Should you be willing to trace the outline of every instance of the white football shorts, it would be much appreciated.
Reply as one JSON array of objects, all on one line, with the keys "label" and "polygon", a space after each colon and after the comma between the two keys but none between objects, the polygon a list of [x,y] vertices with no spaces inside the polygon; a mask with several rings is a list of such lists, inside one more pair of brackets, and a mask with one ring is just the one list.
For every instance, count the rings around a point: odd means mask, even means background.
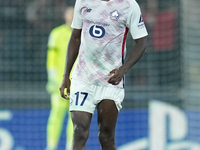
[{"label": "white football shorts", "polygon": [[82,81],[80,81],[72,79],[71,83],[70,94],[70,111],[79,111],[90,112],[88,113],[94,114],[94,112],[98,103],[105,99],[112,100],[114,101],[119,112],[122,107],[122,105],[121,104],[124,98],[124,89],[122,88],[109,87],[103,86],[99,86],[91,84],[87,84]]}]

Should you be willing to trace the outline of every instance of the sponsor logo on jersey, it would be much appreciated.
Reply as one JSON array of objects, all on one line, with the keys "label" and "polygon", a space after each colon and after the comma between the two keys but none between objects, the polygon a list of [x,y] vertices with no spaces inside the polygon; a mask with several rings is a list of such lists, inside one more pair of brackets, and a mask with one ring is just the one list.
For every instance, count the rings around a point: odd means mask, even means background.
[{"label": "sponsor logo on jersey", "polygon": [[105,30],[102,26],[94,25],[92,27],[91,25],[89,32],[91,36],[96,38],[100,38],[104,37],[105,33]]},{"label": "sponsor logo on jersey", "polygon": [[141,15],[138,23],[138,28],[143,28],[144,26],[144,22],[142,17]]},{"label": "sponsor logo on jersey", "polygon": [[110,26],[110,24],[102,22],[95,21],[89,20],[85,20],[86,23],[91,24],[102,26],[106,27]]},{"label": "sponsor logo on jersey", "polygon": [[110,14],[110,18],[113,20],[117,21],[119,19],[120,15],[118,11],[116,10],[112,11]]},{"label": "sponsor logo on jersey", "polygon": [[142,16],[140,16],[139,23],[143,23],[144,22]]}]

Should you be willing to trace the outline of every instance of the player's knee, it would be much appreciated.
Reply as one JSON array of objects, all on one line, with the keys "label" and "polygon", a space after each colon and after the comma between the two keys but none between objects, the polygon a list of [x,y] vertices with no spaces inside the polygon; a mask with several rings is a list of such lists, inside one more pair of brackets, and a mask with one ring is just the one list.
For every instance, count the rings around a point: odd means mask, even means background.
[{"label": "player's knee", "polygon": [[82,126],[76,125],[74,127],[74,140],[79,141],[87,141],[88,137],[89,137],[89,129]]},{"label": "player's knee", "polygon": [[98,137],[101,144],[103,146],[113,145],[114,143],[114,133],[113,128],[109,127],[100,127],[99,133]]}]

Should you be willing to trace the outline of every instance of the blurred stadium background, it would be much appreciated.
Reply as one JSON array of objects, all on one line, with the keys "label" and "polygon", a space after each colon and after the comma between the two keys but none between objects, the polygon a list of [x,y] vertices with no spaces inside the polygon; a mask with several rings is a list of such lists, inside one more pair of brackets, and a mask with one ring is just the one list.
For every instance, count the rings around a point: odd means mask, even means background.
[{"label": "blurred stadium background", "polygon": [[[119,150],[180,150],[184,149],[191,150],[200,150],[200,42],[200,0],[158,0],[158,4],[156,7],[156,0],[137,0],[141,7],[149,34],[149,44],[146,52],[137,64],[126,74],[126,95],[123,105],[123,109],[120,114],[116,131],[116,143]],[[74,5],[74,0],[19,0],[15,1],[11,0],[0,0],[0,150],[41,150],[45,149],[46,143],[46,125],[50,108],[50,97],[45,88],[47,80],[46,65],[47,43],[49,33],[55,27],[63,23],[62,11],[64,10],[65,6]],[[91,124],[91,133],[87,145],[87,150],[98,150],[100,147],[97,138],[97,134],[96,113]],[[59,145],[59,150],[64,149],[65,143],[65,127]],[[129,34],[127,41],[127,48],[129,53],[134,44]],[[153,15],[157,9],[157,15]]]}]

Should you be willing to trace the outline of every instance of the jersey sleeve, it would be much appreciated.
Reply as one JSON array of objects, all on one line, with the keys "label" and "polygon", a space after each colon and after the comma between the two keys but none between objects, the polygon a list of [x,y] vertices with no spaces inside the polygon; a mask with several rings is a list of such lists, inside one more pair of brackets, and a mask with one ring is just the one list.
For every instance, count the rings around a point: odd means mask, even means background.
[{"label": "jersey sleeve", "polygon": [[83,22],[81,11],[81,0],[76,0],[75,7],[74,8],[74,12],[73,19],[71,27],[77,29],[82,29],[82,23],[83,25],[82,20]]},{"label": "jersey sleeve", "polygon": [[133,39],[136,39],[141,38],[148,35],[144,22],[142,18],[142,16],[140,8],[136,1],[134,0],[131,4],[131,6],[128,13],[127,18],[127,22],[126,26],[128,27]]}]

